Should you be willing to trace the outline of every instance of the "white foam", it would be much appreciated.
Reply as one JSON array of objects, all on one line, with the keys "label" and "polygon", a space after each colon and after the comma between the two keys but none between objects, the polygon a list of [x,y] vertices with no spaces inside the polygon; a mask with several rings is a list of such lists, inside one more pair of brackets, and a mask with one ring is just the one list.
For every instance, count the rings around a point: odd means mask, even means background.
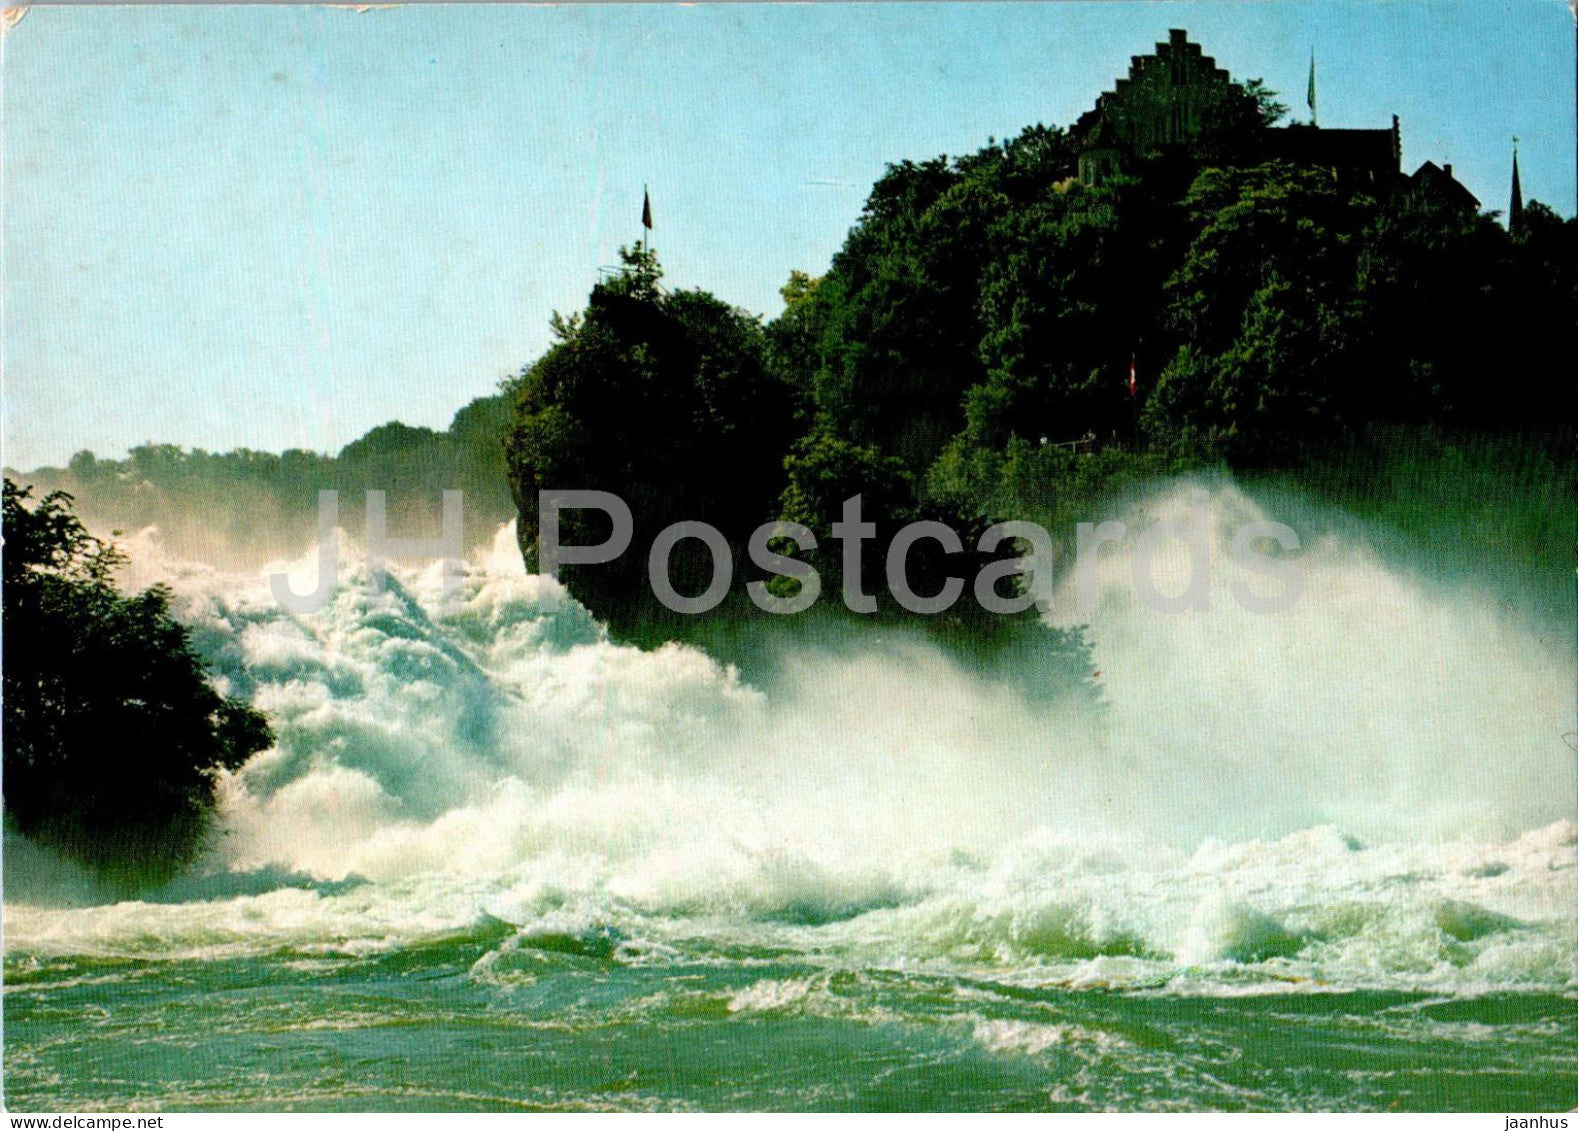
[{"label": "white foam", "polygon": [[[1093,639],[1110,712],[1106,723],[1039,701],[912,638],[872,633],[865,647],[790,656],[773,685],[757,689],[695,648],[620,646],[553,582],[524,572],[509,528],[466,569],[457,602],[445,603],[437,566],[395,572],[385,598],[368,599],[356,547],[342,538],[343,574],[331,604],[314,614],[285,614],[263,580],[164,560],[151,534],[130,548],[141,577],[165,579],[224,684],[267,710],[280,742],[223,781],[222,835],[198,870],[216,877],[277,875],[334,884],[179,903],[104,904],[82,875],[7,846],[9,945],[33,952],[201,954],[270,947],[365,949],[467,928],[484,916],[554,935],[617,930],[611,961],[661,961],[687,947],[760,942],[859,963],[992,968],[1016,979],[1087,986],[1410,985],[1449,989],[1573,985],[1578,874],[1572,757],[1558,741],[1574,675],[1572,659],[1477,603],[1386,570],[1359,547],[1319,542],[1306,550],[1306,602],[1278,618],[1246,613],[1222,597],[1205,616],[1151,614],[1131,599],[1121,552],[1100,567]],[[1221,547],[1233,520],[1263,515],[1231,486],[1198,497],[1178,486],[1139,507],[1152,517],[1203,504]],[[738,996],[739,1010],[797,1001],[794,984],[759,985]],[[991,1031],[984,1040],[1027,1049],[1050,1036]]]}]

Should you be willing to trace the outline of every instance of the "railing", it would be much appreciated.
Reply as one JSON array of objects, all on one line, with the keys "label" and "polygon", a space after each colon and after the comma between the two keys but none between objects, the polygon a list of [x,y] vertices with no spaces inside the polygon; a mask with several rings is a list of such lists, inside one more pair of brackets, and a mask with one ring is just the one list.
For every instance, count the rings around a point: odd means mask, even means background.
[{"label": "railing", "polygon": [[1067,450],[1074,454],[1090,454],[1095,450],[1098,440],[1094,433],[1089,433],[1078,439],[1063,441],[1051,441],[1046,437],[1040,437],[1040,447],[1052,447]]}]

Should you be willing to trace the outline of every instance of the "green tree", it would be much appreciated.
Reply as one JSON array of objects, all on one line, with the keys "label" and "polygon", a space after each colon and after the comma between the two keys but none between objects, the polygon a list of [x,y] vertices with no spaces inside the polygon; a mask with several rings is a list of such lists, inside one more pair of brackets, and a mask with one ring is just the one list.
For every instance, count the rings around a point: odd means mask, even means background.
[{"label": "green tree", "polygon": [[892,165],[874,187],[859,221],[816,293],[823,326],[813,383],[818,422],[826,429],[857,444],[875,444],[916,472],[922,472],[962,423],[962,395],[982,377],[979,356],[979,283],[989,226],[1009,203],[990,173],[1001,163],[1000,151],[963,170],[943,158]]},{"label": "green tree", "polygon": [[[771,518],[793,421],[788,390],[767,371],[765,334],[758,319],[702,291],[664,290],[656,258],[640,249],[623,252],[623,271],[594,287],[583,316],[555,321],[560,340],[511,387],[514,418],[506,449],[527,560],[535,564],[538,496],[542,490],[604,490],[620,496],[634,512],[635,534],[630,552],[606,565],[565,567],[561,575],[577,598],[629,638],[659,639],[678,619],[654,600],[647,582],[647,549],[660,530],[677,521],[700,520],[720,529],[733,546],[743,546],[754,527]],[[686,539],[674,549],[671,572],[677,591],[693,596],[705,588],[713,570],[710,554],[698,541]],[[599,543],[610,533],[606,518],[598,511],[566,510],[560,538],[564,545]]]},{"label": "green tree", "polygon": [[[1535,425],[1563,411],[1567,395],[1556,359],[1570,356],[1578,338],[1578,223],[1562,221],[1544,206],[1532,201],[1518,232],[1510,236],[1490,215],[1465,213],[1438,201],[1400,196],[1385,206],[1367,231],[1358,265],[1356,300],[1363,313],[1364,362],[1371,418],[1394,421],[1431,418],[1470,428]],[[1513,395],[1498,375],[1517,373],[1525,379]]]},{"label": "green tree", "polygon": [[829,304],[817,300],[823,279],[795,270],[779,292],[785,303],[784,311],[766,327],[766,362],[769,372],[788,391],[797,430],[809,430],[815,418],[814,377],[818,370],[823,336],[827,333]]},{"label": "green tree", "polygon": [[1178,351],[1163,372],[1145,408],[1145,423],[1152,436],[1196,434],[1230,440],[1237,447],[1259,445],[1284,432],[1305,432],[1330,427],[1352,404],[1346,384],[1353,309],[1351,297],[1359,233],[1374,212],[1374,201],[1346,193],[1322,171],[1273,164],[1245,169],[1204,169],[1183,202],[1191,234],[1186,252],[1165,287],[1167,331],[1179,342]]},{"label": "green tree", "polygon": [[1131,405],[1126,386],[1130,359],[1150,346],[1168,266],[1170,226],[1163,211],[1139,183],[1127,182],[1098,188],[1075,185],[1006,215],[994,228],[993,259],[986,268],[981,301],[983,332],[979,349],[987,374],[966,396],[967,436],[975,444],[999,449],[1011,436],[1062,441],[1131,431]]},{"label": "green tree", "polygon": [[[818,548],[802,552],[786,547],[779,550],[813,565],[823,577],[826,599],[835,603],[842,573],[842,557],[839,543],[832,541],[832,524],[841,518],[844,501],[860,495],[863,521],[876,523],[878,536],[864,545],[860,573],[862,593],[879,594],[884,590],[885,543],[900,526],[919,517],[914,502],[914,486],[903,462],[869,445],[859,445],[822,431],[802,438],[784,461],[787,483],[780,501],[780,519],[806,526],[817,538]],[[797,583],[775,578],[771,587],[786,596],[793,592]]]},{"label": "green tree", "polygon": [[199,852],[211,825],[216,772],[237,767],[274,740],[262,715],[214,689],[200,660],[189,650],[187,632],[169,613],[169,592],[159,586],[126,598],[111,583],[119,553],[89,534],[72,512],[70,497],[57,492],[38,501],[8,478],[4,484],[4,809],[19,830],[120,883],[165,879]]},{"label": "green tree", "polygon": [[1242,88],[1254,107],[1255,122],[1262,128],[1269,128],[1274,126],[1288,114],[1288,106],[1279,100],[1279,92],[1267,87],[1264,80],[1259,77],[1242,82]]}]

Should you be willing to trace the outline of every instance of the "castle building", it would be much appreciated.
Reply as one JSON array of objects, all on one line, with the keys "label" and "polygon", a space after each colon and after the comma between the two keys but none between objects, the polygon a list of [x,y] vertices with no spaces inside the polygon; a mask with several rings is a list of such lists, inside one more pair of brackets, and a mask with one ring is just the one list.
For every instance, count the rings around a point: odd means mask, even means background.
[{"label": "castle building", "polygon": [[1080,177],[1091,184],[1118,172],[1134,158],[1198,151],[1224,142],[1237,143],[1252,127],[1253,106],[1230,76],[1180,30],[1173,30],[1167,42],[1157,44],[1154,54],[1133,57],[1128,77],[1118,79],[1113,90],[1100,95],[1094,108],[1081,117],[1073,129],[1081,148]]},{"label": "castle building", "polygon": [[1393,115],[1389,129],[1331,129],[1310,124],[1269,127],[1262,122],[1255,99],[1180,29],[1173,29],[1151,54],[1133,57],[1128,75],[1120,79],[1075,124],[1072,131],[1078,153],[1078,178],[1094,186],[1155,160],[1251,165],[1275,161],[1330,171],[1334,179],[1358,189],[1387,193],[1407,186],[1467,209],[1480,203],[1451,175],[1451,167],[1427,162],[1411,177],[1402,177],[1400,121]]}]

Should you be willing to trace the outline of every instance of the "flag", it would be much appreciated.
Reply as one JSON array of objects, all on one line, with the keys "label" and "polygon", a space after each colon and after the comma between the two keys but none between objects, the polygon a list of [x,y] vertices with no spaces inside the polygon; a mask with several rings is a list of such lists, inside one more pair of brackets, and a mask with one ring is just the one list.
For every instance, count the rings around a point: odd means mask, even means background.
[{"label": "flag", "polygon": [[1307,93],[1307,104],[1310,111],[1312,125],[1316,123],[1317,115],[1317,98],[1315,54],[1312,49],[1310,62]]},{"label": "flag", "polygon": [[1137,362],[1136,355],[1131,353],[1131,363],[1129,373],[1128,390],[1131,398],[1136,395],[1137,385]]},{"label": "flag", "polygon": [[643,228],[650,231],[653,227],[650,199],[645,187],[644,186],[643,197],[643,203],[641,221]]}]

